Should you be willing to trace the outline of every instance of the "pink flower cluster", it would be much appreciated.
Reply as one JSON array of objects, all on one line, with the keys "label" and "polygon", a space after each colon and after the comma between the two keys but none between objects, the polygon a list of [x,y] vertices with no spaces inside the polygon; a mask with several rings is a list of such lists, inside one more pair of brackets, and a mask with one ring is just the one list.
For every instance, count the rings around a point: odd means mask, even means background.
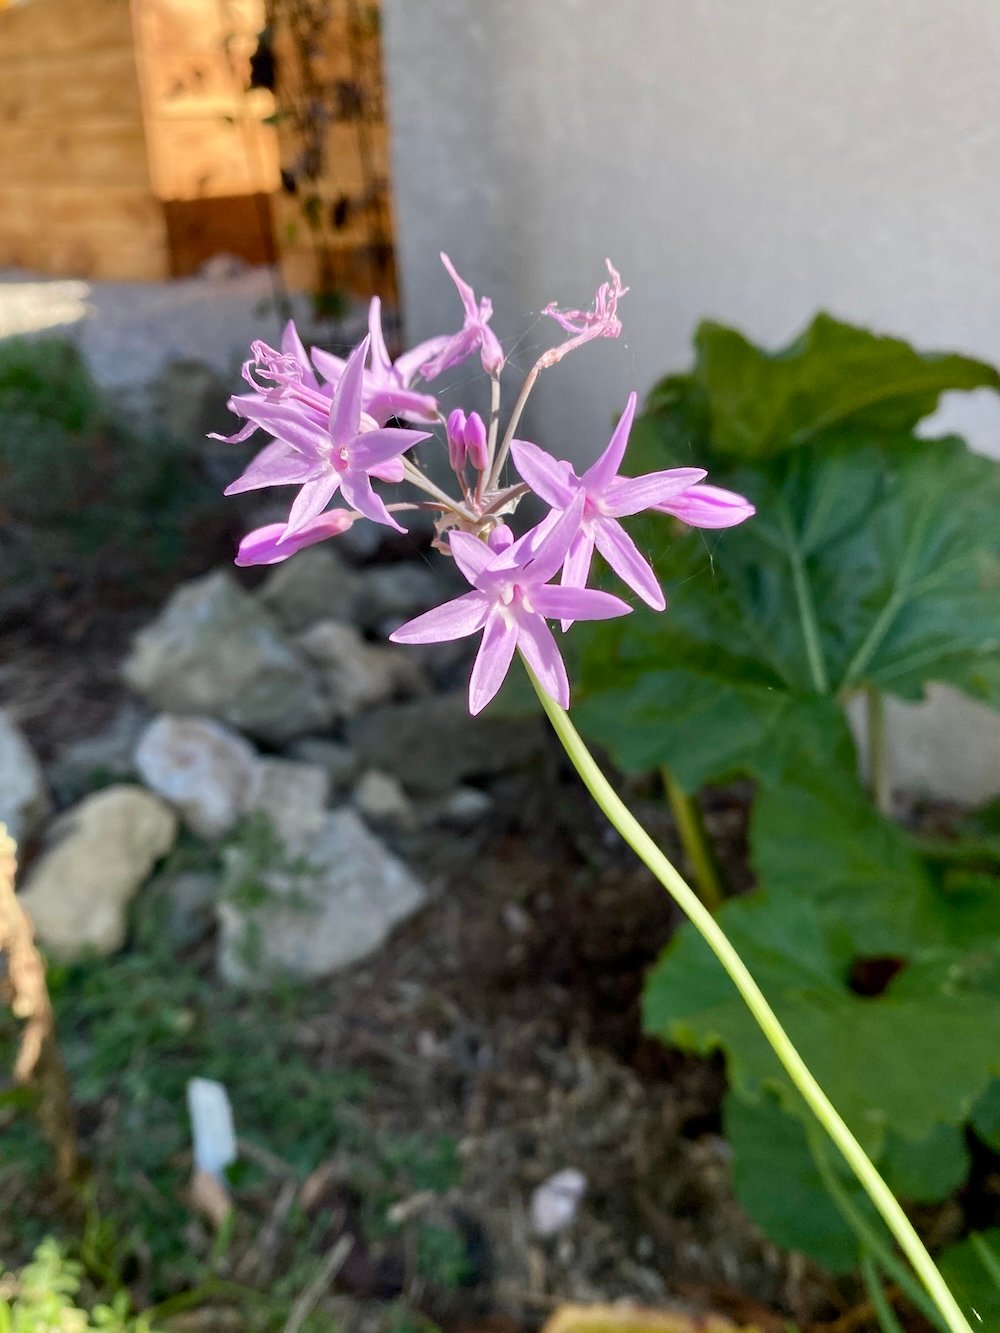
[{"label": "pink flower cluster", "polygon": [[[587,341],[621,334],[616,305],[626,290],[612,264],[590,311],[544,309],[569,336],[540,357],[524,381],[501,439],[499,428],[504,351],[489,324],[493,303],[475,294],[442,254],[463,304],[464,322],[456,333],[427,340],[392,362],[385,347],[379,298],[371,301],[368,334],[345,361],[315,347],[308,354],[290,321],[279,351],[255,342],[242,373],[252,391],[234,396],[228,405],[245,423],[229,441],[244,441],[259,429],[272,438],[226,491],[227,495],[276,485],[298,488],[286,521],[256,529],[242,540],[237,557],[239,565],[272,564],[344,531],[361,517],[403,531],[396,514],[421,508],[435,513],[439,547],[451,555],[472,590],[406,623],[390,637],[398,643],[432,643],[483,633],[470,682],[470,711],[478,714],[498,691],[518,650],[547,693],[564,708],[570,703],[566,669],[548,621],[600,620],[626,614],[632,606],[614,595],[586,587],[595,549],[630,590],[653,609],[664,610],[665,600],[654,572],[619,520],[652,509],[701,528],[724,528],[740,523],[755,511],[743,496],[706,484],[702,468],[678,468],[632,477],[620,473],[636,408],[633,392],[606,448],[583,473],[515,434],[525,402],[538,373]],[[489,421],[456,407],[446,416],[426,384],[477,353],[492,388]],[[411,455],[415,445],[433,437],[433,428],[440,430],[458,493],[451,496],[426,474]],[[542,521],[516,538],[507,520],[530,492],[549,508]],[[372,483],[407,481],[420,498],[387,504]],[[504,476],[508,457],[518,477]],[[338,494],[345,505],[330,508]]]}]

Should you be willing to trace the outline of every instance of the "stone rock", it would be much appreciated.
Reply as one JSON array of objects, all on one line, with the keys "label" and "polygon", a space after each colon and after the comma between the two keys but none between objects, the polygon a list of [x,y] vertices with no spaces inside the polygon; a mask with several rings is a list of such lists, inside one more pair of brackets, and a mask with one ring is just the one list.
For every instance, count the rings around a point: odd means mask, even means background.
[{"label": "stone rock", "polygon": [[341,795],[353,785],[360,766],[359,756],[351,748],[343,743],[319,737],[305,737],[292,743],[287,752],[290,758],[302,763],[319,767],[326,773],[331,795]]},{"label": "stone rock", "polygon": [[56,820],[49,832],[46,848],[29,875],[20,899],[33,920],[39,940],[46,949],[61,960],[72,961],[92,952],[105,957],[120,949],[126,937],[128,905],[159,859],[171,849],[177,834],[177,817],[166,803],[141,787],[120,784],[94,794]]},{"label": "stone rock", "polygon": [[300,647],[321,672],[335,716],[350,719],[366,709],[390,700],[399,691],[420,687],[423,679],[419,664],[408,659],[405,653],[394,647],[370,645],[352,624],[327,619],[315,625],[298,640]]},{"label": "stone rock", "polygon": [[149,721],[148,711],[129,700],[119,708],[109,723],[98,732],[63,747],[48,768],[49,781],[57,794],[64,802],[76,801],[110,779],[120,782],[136,778],[135,751],[139,738]]},{"label": "stone rock", "polygon": [[442,795],[468,779],[493,775],[527,764],[542,751],[546,739],[542,718],[522,718],[487,712],[471,718],[465,690],[374,709],[347,723],[347,741],[358,753],[365,765],[395,775],[413,794]]},{"label": "stone rock", "polygon": [[460,828],[471,828],[488,816],[495,803],[488,793],[476,787],[460,786],[437,802],[433,811],[433,817],[439,821]]},{"label": "stone rock", "polygon": [[353,792],[353,803],[369,822],[378,827],[410,831],[418,827],[419,821],[415,807],[395,776],[369,769],[361,778]]},{"label": "stone rock", "polygon": [[218,907],[220,973],[227,982],[256,990],[285,975],[308,980],[323,977],[369,956],[382,945],[393,928],[418,910],[426,900],[426,889],[405,865],[385,849],[354,812],[346,809],[329,814],[320,833],[309,841],[300,858],[282,865],[261,867],[249,864],[246,853],[238,847],[228,849],[226,881]]},{"label": "stone rock", "polygon": [[145,785],[168,801],[178,811],[187,827],[200,838],[213,839],[227,834],[252,806],[259,780],[257,754],[241,736],[211,719],[164,714],[154,720],[143,732],[136,749],[136,768]]},{"label": "stone rock", "polygon": [[7,712],[0,709],[0,822],[6,825],[9,835],[17,842],[24,841],[39,825],[51,810],[51,802],[43,773],[38,760],[24,735]]},{"label": "stone rock", "polygon": [[232,387],[212,368],[197,360],[174,360],[166,365],[149,389],[150,402],[159,428],[171,438],[205,448],[205,437],[211,432],[230,435],[233,431],[233,417],[226,406]]},{"label": "stone rock", "polygon": [[321,831],[326,819],[330,782],[324,767],[275,757],[258,761],[256,790],[252,802],[252,810],[266,816],[274,833],[289,848],[296,848]]},{"label": "stone rock", "polygon": [[154,892],[164,905],[164,924],[173,944],[179,948],[187,948],[199,943],[206,938],[213,928],[219,881],[218,875],[203,871],[188,870],[169,876],[159,876],[149,887],[150,894]]},{"label": "stone rock", "polygon": [[257,600],[275,616],[287,632],[301,633],[320,621],[333,620],[352,621],[359,603],[359,577],[327,544],[307,549],[275,567],[256,594]]},{"label": "stone rock", "polygon": [[157,619],[137,635],[123,670],[128,685],[162,711],[184,714],[198,714],[220,720],[255,738],[278,745],[329,724],[331,712],[314,668],[286,641],[273,615],[240,587],[227,571],[220,570],[181,586],[173,595]]},{"label": "stone rock", "polygon": [[369,567],[361,573],[357,601],[357,618],[362,628],[377,632],[385,637],[404,622],[446,600],[450,594],[429,565],[413,562],[402,562],[393,564]]}]

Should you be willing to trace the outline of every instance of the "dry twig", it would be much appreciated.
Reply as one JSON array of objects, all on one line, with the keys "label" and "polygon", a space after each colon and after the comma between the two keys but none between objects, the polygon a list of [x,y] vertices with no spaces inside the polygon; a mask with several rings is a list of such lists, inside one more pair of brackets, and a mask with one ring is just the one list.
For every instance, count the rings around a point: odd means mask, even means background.
[{"label": "dry twig", "polygon": [[38,1091],[38,1118],[42,1132],[52,1148],[57,1178],[66,1184],[76,1177],[78,1162],[77,1136],[68,1080],[55,1035],[53,1011],[46,983],[44,964],[35,945],[32,924],[15,893],[16,845],[0,822],[0,951],[7,955],[7,969],[1,985],[15,1017],[24,1023],[13,1071],[15,1082]]}]

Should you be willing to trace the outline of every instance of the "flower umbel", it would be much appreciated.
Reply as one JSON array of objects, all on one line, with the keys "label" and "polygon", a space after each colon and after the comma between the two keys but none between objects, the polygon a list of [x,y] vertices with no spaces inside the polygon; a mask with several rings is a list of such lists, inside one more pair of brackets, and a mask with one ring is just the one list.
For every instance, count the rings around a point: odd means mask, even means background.
[{"label": "flower umbel", "polygon": [[[393,359],[386,346],[378,297],[369,304],[368,334],[345,360],[315,347],[308,352],[292,322],[285,327],[279,351],[256,341],[242,373],[252,391],[231,398],[230,406],[246,423],[231,440],[242,441],[261,428],[271,439],[226,491],[228,495],[278,485],[298,488],[285,521],[256,528],[239,543],[238,565],[272,564],[343,532],[362,517],[401,531],[398,512],[422,508],[435,518],[436,546],[453,558],[472,590],[403,625],[391,636],[397,643],[433,643],[483,633],[470,679],[470,710],[478,714],[496,694],[518,650],[544,691],[563,708],[569,705],[569,681],[548,621],[598,620],[627,614],[632,608],[619,597],[586,587],[595,550],[639,598],[658,611],[666,602],[652,568],[620,521],[643,510],[657,510],[694,526],[725,527],[742,521],[754,511],[744,498],[704,483],[704,469],[679,468],[632,477],[620,473],[638,400],[631,394],[611,439],[597,460],[582,472],[515,434],[524,404],[540,371],[592,339],[619,336],[618,300],[627,291],[612,263],[589,311],[545,307],[569,337],[536,361],[521,386],[498,448],[504,351],[489,325],[493,303],[476,295],[443,253],[442,261],[458,290],[466,317],[458,333],[432,338]],[[435,398],[417,388],[418,375],[430,380],[478,352],[490,382],[490,417],[455,406],[446,417]],[[399,425],[401,419],[436,427],[457,487],[452,495],[422,470],[410,452],[433,432]],[[531,492],[549,507],[546,517],[518,538],[507,524],[522,499]],[[387,504],[375,484],[406,482],[419,496]],[[521,479],[509,485],[499,481],[509,450]],[[329,507],[338,494],[344,506]]]}]

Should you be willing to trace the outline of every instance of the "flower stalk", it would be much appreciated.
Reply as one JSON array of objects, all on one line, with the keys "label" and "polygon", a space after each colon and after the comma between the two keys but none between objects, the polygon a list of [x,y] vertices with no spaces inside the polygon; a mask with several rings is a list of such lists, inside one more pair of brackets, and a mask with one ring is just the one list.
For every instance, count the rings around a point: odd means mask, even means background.
[{"label": "flower stalk", "polygon": [[665,765],[660,768],[663,785],[684,853],[691,870],[695,887],[702,902],[714,915],[726,900],[717,862],[707,835],[702,814],[696,799],[684,791],[669,768]]},{"label": "flower stalk", "polygon": [[529,676],[548,719],[579,776],[606,818],[663,886],[694,925],[726,971],[800,1094],[866,1191],[916,1273],[950,1333],[972,1333],[972,1328],[907,1216],[867,1154],[806,1065],[748,968],[713,915],[652,839],[610,785],[564,710],[546,693],[529,669]]},{"label": "flower stalk", "polygon": [[884,696],[877,686],[868,685],[865,690],[866,724],[868,747],[868,770],[870,794],[878,812],[887,817],[891,814],[892,796],[887,737]]}]

